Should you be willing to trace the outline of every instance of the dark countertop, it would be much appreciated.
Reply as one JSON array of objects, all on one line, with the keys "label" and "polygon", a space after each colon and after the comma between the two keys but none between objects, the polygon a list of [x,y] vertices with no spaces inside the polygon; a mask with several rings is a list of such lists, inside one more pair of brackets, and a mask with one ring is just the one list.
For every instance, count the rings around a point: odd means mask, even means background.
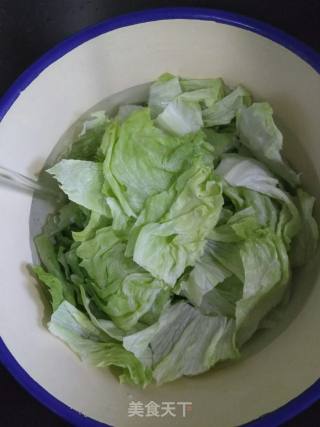
[{"label": "dark countertop", "polygon": [[[70,35],[87,26],[117,15],[153,7],[165,7],[186,6],[209,7],[231,11],[259,19],[271,24],[298,38],[320,52],[320,0],[269,0],[264,2],[257,0],[206,0],[175,1],[165,0],[159,1],[135,0],[22,0],[0,0],[0,96],[24,69],[50,48]],[[68,425],[36,401],[23,390],[7,372],[4,368],[0,366],[0,427],[60,427]],[[304,427],[320,425],[320,401],[286,424],[287,427]]]}]

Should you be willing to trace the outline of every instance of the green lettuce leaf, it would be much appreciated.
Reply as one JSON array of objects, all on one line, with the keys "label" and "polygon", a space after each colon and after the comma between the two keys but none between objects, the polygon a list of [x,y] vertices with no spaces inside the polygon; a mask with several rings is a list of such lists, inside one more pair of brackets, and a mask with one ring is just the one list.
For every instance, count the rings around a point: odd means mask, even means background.
[{"label": "green lettuce leaf", "polygon": [[[173,286],[187,266],[193,266],[203,252],[206,238],[210,231],[215,225],[219,218],[223,202],[221,186],[214,178],[210,168],[196,162],[194,166],[182,174],[168,193],[168,199],[173,202],[165,214],[160,218],[153,218],[153,221],[142,226],[139,233],[134,247],[133,258],[135,262],[148,271],[155,277]],[[157,214],[156,210],[151,207],[151,211]],[[158,194],[155,201],[158,201]]]},{"label": "green lettuce leaf", "polygon": [[301,229],[297,236],[293,239],[292,250],[290,253],[290,259],[294,267],[302,266],[311,260],[315,253],[318,245],[319,233],[318,225],[312,214],[315,201],[315,198],[311,196],[307,193],[300,189],[297,191],[297,204],[302,220],[302,224]]},{"label": "green lettuce leaf", "polygon": [[153,83],[150,87],[148,103],[151,113],[152,117],[158,116],[175,97],[182,93],[182,90],[180,85],[179,78],[169,74],[165,74],[160,76],[158,80]]},{"label": "green lettuce leaf", "polygon": [[91,285],[86,285],[93,295],[95,301],[99,307],[114,323],[119,328],[126,331],[132,330],[137,324],[142,317],[149,313],[156,301],[164,306],[170,295],[162,282],[154,278],[135,263],[131,259],[124,256],[125,245],[114,232],[110,226],[97,231],[95,237],[82,243],[77,249],[77,255],[81,259],[80,266],[85,269],[92,280]]},{"label": "green lettuce leaf", "polygon": [[84,361],[97,367],[102,368],[113,366],[121,368],[120,381],[132,383],[143,387],[151,382],[151,374],[150,370],[142,365],[133,354],[125,350],[121,344],[116,342],[101,331],[81,312],[72,305],[65,301],[59,307],[53,314],[50,322],[48,326],[50,332],[62,340]]},{"label": "green lettuce leaf", "polygon": [[198,135],[192,135],[181,138],[169,135],[156,127],[150,117],[149,110],[145,108],[131,114],[124,122],[113,137],[108,139],[105,159],[103,168],[105,177],[109,185],[103,190],[106,196],[116,197],[125,215],[135,218],[142,208],[147,197],[168,189],[179,173],[188,167],[190,160],[201,148],[204,140]]},{"label": "green lettuce leaf", "polygon": [[162,112],[156,117],[156,125],[174,135],[182,136],[191,133],[197,132],[203,125],[201,110],[199,103],[197,102],[186,100],[180,96],[170,102]]},{"label": "green lettuce leaf", "polygon": [[243,265],[245,277],[243,291],[243,296],[237,303],[236,309],[237,341],[238,345],[241,345],[251,337],[258,327],[260,322],[269,311],[279,304],[284,295],[290,277],[288,257],[283,241],[270,231],[264,236],[248,239],[241,245],[240,254]]},{"label": "green lettuce leaf", "polygon": [[87,208],[103,215],[110,216],[110,212],[104,196],[101,191],[104,180],[102,168],[101,164],[89,161],[79,160],[73,160],[62,160],[47,171],[59,181],[61,189],[68,195],[69,199]]},{"label": "green lettuce leaf", "polygon": [[213,290],[218,284],[224,282],[224,280],[232,275],[230,271],[226,269],[211,255],[209,247],[206,247],[204,255],[199,259],[186,279],[182,280],[180,285],[181,293],[184,296],[193,304],[198,307],[202,305],[203,298],[208,292]]},{"label": "green lettuce leaf", "polygon": [[[46,276],[38,269],[35,271],[40,280],[44,282],[49,288],[49,290],[55,288],[54,292],[59,294],[61,290],[57,291],[60,286],[63,288],[63,292],[64,298],[72,304],[75,302],[74,297],[74,293],[72,287],[68,283],[59,263],[58,259],[58,255],[53,244],[47,235],[41,234],[34,239],[36,247],[43,265],[47,271],[52,277]],[[51,282],[49,286],[48,280]],[[55,302],[57,297],[55,295]],[[43,279],[46,279],[45,283]],[[55,278],[56,280],[52,279]]]},{"label": "green lettuce leaf", "polygon": [[121,105],[118,110],[117,116],[116,116],[120,123],[122,123],[126,119],[134,112],[138,110],[141,110],[143,107],[139,105]]},{"label": "green lettuce leaf", "polygon": [[221,155],[227,152],[235,149],[237,145],[235,134],[232,132],[226,133],[228,132],[218,132],[211,128],[205,129],[205,134],[208,141],[214,148],[214,157],[218,160],[220,160]]},{"label": "green lettuce leaf", "polygon": [[224,95],[224,84],[222,78],[208,79],[191,79],[181,78],[180,83],[181,87],[184,93],[189,92],[194,92],[200,90],[208,89],[213,92],[212,97],[214,102],[220,100]]},{"label": "green lettuce leaf", "polygon": [[232,275],[216,286],[203,297],[200,307],[200,311],[204,314],[212,316],[226,316],[230,318],[235,318],[236,306],[237,301],[241,299],[243,291],[243,284],[236,276]]},{"label": "green lettuce leaf", "polygon": [[234,339],[235,326],[234,321],[220,316],[206,316],[188,304],[182,302],[169,307],[155,324],[135,334],[125,337],[123,341],[124,347],[135,355],[146,368],[151,367],[153,371],[153,378],[160,384],[176,379],[184,375],[195,375],[207,370],[219,361],[238,357],[238,351],[235,346]]},{"label": "green lettuce leaf", "polygon": [[50,237],[54,236],[63,231],[72,229],[74,230],[83,228],[86,223],[87,223],[89,212],[88,210],[72,202],[64,204],[56,213],[48,215],[47,221],[43,228],[43,233]]},{"label": "green lettuce leaf", "polygon": [[36,275],[41,282],[46,285],[49,291],[51,296],[51,300],[52,310],[55,311],[63,301],[64,299],[63,285],[60,280],[53,275],[49,273],[45,272],[43,268],[39,266],[35,266],[31,269]]},{"label": "green lettuce leaf", "polygon": [[92,211],[88,222],[86,226],[80,231],[73,231],[72,234],[73,240],[77,242],[81,242],[89,239],[94,237],[95,233],[100,229],[110,224],[110,219],[105,216],[93,211]]},{"label": "green lettuce leaf", "polygon": [[253,103],[250,107],[241,109],[237,117],[237,127],[240,137],[241,142],[251,151],[256,158],[264,163],[277,175],[285,180],[294,187],[299,183],[299,177],[282,158],[281,153],[283,142],[283,137],[273,120],[273,111],[270,105],[265,103]]},{"label": "green lettuce leaf", "polygon": [[116,235],[111,227],[105,227],[98,230],[93,238],[82,242],[81,243],[76,250],[76,254],[81,260],[80,266],[85,269],[89,276],[98,286],[102,290],[109,287],[111,292],[110,284],[118,280],[122,280],[126,275],[137,272],[142,271],[130,258],[127,258],[123,256],[125,245],[117,235]]},{"label": "green lettuce leaf", "polygon": [[261,193],[281,202],[283,205],[280,222],[281,226],[278,230],[289,249],[292,238],[299,232],[301,225],[300,215],[290,195],[279,187],[280,183],[267,168],[257,161],[234,154],[229,154],[224,156],[216,170],[217,174],[224,178],[229,185],[237,187],[243,187]]},{"label": "green lettuce leaf", "polygon": [[246,105],[250,105],[251,101],[251,97],[248,91],[242,87],[239,86],[223,98],[215,103],[210,107],[203,110],[202,114],[203,118],[204,126],[209,127],[221,125],[226,125],[230,123],[236,116],[238,112],[242,107]]},{"label": "green lettuce leaf", "polygon": [[72,144],[70,150],[67,154],[67,158],[77,160],[95,161],[98,160],[98,151],[108,120],[104,111],[98,111],[91,114],[88,120],[84,121],[81,132]]},{"label": "green lettuce leaf", "polygon": [[126,332],[117,327],[111,320],[103,317],[97,317],[94,313],[91,307],[92,301],[87,295],[82,285],[80,289],[81,291],[81,296],[84,307],[93,325],[103,332],[107,334],[107,336],[119,341],[122,341],[124,336],[126,335]]}]

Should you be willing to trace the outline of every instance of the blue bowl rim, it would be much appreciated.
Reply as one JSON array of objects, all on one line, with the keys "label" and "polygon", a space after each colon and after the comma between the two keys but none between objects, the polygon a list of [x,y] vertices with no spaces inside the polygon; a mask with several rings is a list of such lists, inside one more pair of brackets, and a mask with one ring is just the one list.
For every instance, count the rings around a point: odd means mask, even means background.
[{"label": "blue bowl rim", "polygon": [[[234,13],[215,9],[179,7],[175,8],[149,9],[115,17],[86,28],[63,41],[51,49],[23,72],[5,93],[0,100],[0,122],[24,89],[44,70],[50,65],[81,44],[104,33],[124,27],[152,21],[172,19],[185,19],[213,21],[234,26],[251,31],[269,39],[281,45],[294,53],[307,63],[320,74],[320,54],[302,42],[268,24]],[[36,382],[19,364],[0,337],[0,361],[19,383],[34,397],[46,407],[73,425],[81,427],[107,427],[107,424],[99,422],[84,415],[69,407],[57,399]],[[252,427],[272,427],[283,423],[307,408],[320,398],[320,380],[318,380],[301,394],[278,409],[263,416],[245,425]]]}]

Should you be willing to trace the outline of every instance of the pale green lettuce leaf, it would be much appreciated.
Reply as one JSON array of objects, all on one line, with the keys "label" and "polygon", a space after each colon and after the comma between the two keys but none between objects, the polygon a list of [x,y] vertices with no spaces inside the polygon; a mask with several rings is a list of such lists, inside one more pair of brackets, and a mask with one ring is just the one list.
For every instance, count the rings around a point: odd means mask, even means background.
[{"label": "pale green lettuce leaf", "polygon": [[[236,319],[237,331],[237,342],[240,346],[249,339],[256,330],[264,316],[280,302],[286,290],[289,279],[289,265],[287,251],[282,238],[278,236],[270,228],[261,226],[256,220],[254,208],[246,208],[242,211],[238,211],[223,227],[230,230],[229,235],[233,237],[229,242],[209,240],[208,246],[211,250],[211,254],[226,268],[234,273],[237,278],[243,283],[243,289],[240,294],[236,294],[238,299],[232,301],[235,306],[234,314]],[[207,298],[215,303],[219,309],[228,310],[227,305],[218,305],[221,299],[220,293],[224,290],[225,283],[220,283],[219,293],[211,291]],[[215,230],[210,234],[210,239],[219,238],[219,232]],[[235,292],[242,288],[233,282]],[[204,299],[206,314],[210,308]],[[232,315],[233,311],[228,311],[228,316]]]},{"label": "pale green lettuce leaf", "polygon": [[230,218],[227,223],[219,226],[213,229],[210,233],[209,237],[216,242],[220,242],[231,243],[238,242],[247,238],[247,236],[259,228],[259,224],[256,218],[254,209],[251,207],[239,211]]},{"label": "pale green lettuce leaf", "polygon": [[101,191],[104,180],[102,168],[102,164],[89,161],[68,159],[70,160],[62,160],[47,171],[59,181],[61,189],[66,193],[70,200],[78,203],[78,204],[103,215],[110,216],[110,212],[104,196]]},{"label": "pale green lettuce leaf", "polygon": [[91,113],[90,117],[83,122],[82,129],[78,136],[71,146],[69,152],[66,153],[66,157],[70,159],[92,161],[98,160],[98,151],[105,128],[108,124],[108,120],[104,111],[96,111],[98,112]]},{"label": "pale green lettuce leaf", "polygon": [[[63,294],[65,299],[71,303],[74,303],[74,294],[72,288],[68,283],[59,263],[58,259],[58,255],[52,242],[46,234],[42,234],[37,236],[34,240],[41,262],[45,268],[48,274],[49,273],[59,281],[59,286],[56,281],[50,284],[50,287],[54,286],[56,288],[61,285],[63,288]],[[39,277],[41,281],[43,279]],[[44,283],[47,285],[49,283]]]},{"label": "pale green lettuce leaf", "polygon": [[99,318],[95,316],[90,306],[91,301],[89,297],[87,296],[85,291],[83,287],[81,287],[81,294],[83,305],[90,319],[94,326],[95,326],[110,337],[121,342],[126,334],[126,332],[117,327],[112,321],[104,318]]},{"label": "pale green lettuce leaf", "polygon": [[105,216],[91,210],[91,214],[89,220],[87,224],[83,230],[79,231],[73,231],[72,234],[73,240],[77,242],[81,242],[93,238],[97,230],[106,226],[110,223],[110,219]]},{"label": "pale green lettuce leaf", "polygon": [[279,182],[267,168],[257,161],[252,159],[243,157],[235,154],[226,154],[223,158],[215,172],[222,177],[229,185],[237,187],[243,187],[266,195],[280,202],[284,205],[282,209],[282,217],[280,221],[281,225],[279,232],[289,248],[292,238],[299,232],[301,224],[299,212],[288,193],[287,193],[279,187]]},{"label": "pale green lettuce leaf", "polygon": [[59,279],[50,273],[45,272],[42,267],[36,266],[31,269],[36,275],[41,282],[46,285],[49,291],[51,296],[51,300],[52,310],[55,311],[63,301],[64,299],[63,285]]},{"label": "pale green lettuce leaf", "polygon": [[205,371],[220,361],[237,357],[238,353],[234,343],[235,322],[221,316],[206,316],[188,304],[182,302],[174,305],[166,310],[155,324],[137,333],[124,338],[123,344],[126,349],[134,354],[145,366],[153,368],[153,377],[159,385],[185,375],[195,375]]},{"label": "pale green lettuce leaf", "polygon": [[271,107],[267,102],[261,103],[253,103],[250,107],[241,109],[237,117],[237,127],[240,137],[241,142],[250,150],[257,159],[263,162],[277,175],[285,180],[293,186],[296,186],[299,182],[299,177],[282,158],[281,153],[283,142],[283,137],[273,120],[273,111]]},{"label": "pale green lettuce leaf", "polygon": [[240,251],[242,261],[245,275],[244,281],[243,296],[237,303],[236,312],[237,336],[237,342],[240,346],[251,337],[258,327],[260,322],[267,313],[273,308],[279,304],[285,293],[290,276],[288,258],[285,246],[281,239],[270,231],[265,236],[249,239],[242,244]]},{"label": "pale green lettuce leaf", "polygon": [[163,311],[167,310],[166,309],[170,304],[172,295],[169,289],[168,289],[164,288],[161,292],[160,291],[153,302],[152,306],[145,313],[140,319],[140,325],[148,326],[154,324],[159,318]]},{"label": "pale green lettuce leaf", "polygon": [[97,367],[102,368],[110,366],[115,366],[122,369],[120,377],[120,382],[128,382],[145,387],[144,386],[151,382],[151,372],[141,364],[133,354],[125,350],[121,344],[116,342],[101,331],[87,318],[87,316],[78,310],[72,305],[67,302],[63,302],[53,314],[50,322],[48,326],[50,332],[62,340],[84,361]]},{"label": "pale green lettuce leaf", "polygon": [[239,110],[245,105],[250,105],[251,101],[251,97],[248,91],[242,87],[239,86],[223,98],[215,103],[210,107],[203,110],[202,114],[204,126],[209,127],[221,125],[226,125],[230,123],[236,116]]},{"label": "pale green lettuce leaf", "polygon": [[110,209],[112,218],[113,218],[112,223],[112,227],[114,231],[118,232],[122,232],[126,234],[127,229],[130,225],[130,219],[131,218],[126,215],[117,199],[114,197],[107,197],[107,203]]},{"label": "pale green lettuce leaf", "polygon": [[167,189],[182,170],[187,167],[189,162],[203,143],[203,139],[197,135],[180,138],[169,135],[156,127],[150,117],[149,110],[145,108],[131,114],[124,122],[112,139],[108,138],[106,156],[103,169],[109,187],[104,191],[107,196],[115,196],[119,202],[124,213],[128,216],[136,217],[141,210],[146,199],[150,196]]},{"label": "pale green lettuce leaf", "polygon": [[227,278],[222,282],[216,285],[212,290],[205,294],[202,300],[200,307],[200,311],[204,314],[212,316],[226,316],[230,318],[235,318],[236,305],[237,301],[241,300],[243,289],[243,284],[236,276],[232,275]]},{"label": "pale green lettuce leaf", "polygon": [[204,295],[205,295],[219,284],[232,275],[230,271],[226,269],[217,261],[213,258],[208,247],[205,250],[204,255],[198,260],[193,269],[188,276],[188,277],[181,281],[181,294],[189,300],[193,304],[199,307],[201,305]]},{"label": "pale green lettuce leaf", "polygon": [[272,173],[270,173],[266,167],[254,159],[248,158],[235,154],[225,154],[222,158],[221,162],[216,169],[216,173],[225,179],[229,185],[237,187],[244,187],[270,196],[278,186],[279,182]]},{"label": "pale green lettuce leaf", "polygon": [[[148,273],[144,271],[136,264],[131,259],[124,256],[125,245],[114,232],[110,226],[102,229],[98,230],[94,238],[84,242],[77,248],[77,254],[81,260],[80,264],[96,284],[95,286],[92,282],[88,289],[94,295],[94,301],[98,306],[114,323],[119,328],[126,331],[130,331],[135,327],[142,317],[148,314],[152,309],[153,304],[157,302],[159,312],[163,307],[169,298],[169,294],[163,282],[154,278]],[[153,316],[155,319],[155,312]]]},{"label": "pale green lettuce leaf", "polygon": [[200,90],[205,89],[210,89],[214,91],[214,102],[218,101],[219,99],[223,98],[225,89],[224,85],[223,80],[219,78],[213,79],[190,79],[182,78],[180,80],[180,84],[184,93],[187,92],[191,92]]},{"label": "pale green lettuce leaf", "polygon": [[[212,80],[188,80],[184,80],[181,84],[183,88],[188,87],[188,90],[184,90],[182,94],[178,96],[179,99],[184,101],[201,103],[200,104],[202,108],[207,107],[211,107],[214,103],[218,101],[223,97],[224,93],[224,87],[223,83],[221,79],[216,79]],[[190,88],[194,87],[194,89]]]},{"label": "pale green lettuce leaf", "polygon": [[[159,221],[148,223],[142,226],[135,244],[133,256],[134,261],[148,271],[155,277],[163,280],[172,286],[188,266],[193,266],[203,252],[207,235],[215,225],[219,218],[223,202],[221,186],[214,178],[210,168],[196,162],[194,166],[181,175],[168,194],[168,198],[172,198],[172,194],[175,194],[173,202],[161,219],[153,218]],[[151,210],[156,213],[155,209]]]},{"label": "pale green lettuce leaf", "polygon": [[125,244],[121,240],[115,233],[111,227],[105,227],[98,230],[94,237],[81,243],[76,250],[77,255],[81,260],[80,264],[87,272],[93,281],[98,285],[102,293],[105,289],[105,292],[112,291],[111,284],[118,280],[122,280],[126,275],[141,271],[139,267],[129,258],[124,257]]},{"label": "pale green lettuce leaf", "polygon": [[64,204],[56,213],[48,215],[47,221],[43,228],[43,233],[50,237],[51,237],[67,229],[81,229],[87,223],[87,219],[89,214],[88,210],[72,202]]},{"label": "pale green lettuce leaf", "polygon": [[304,265],[311,260],[315,253],[318,245],[319,233],[318,225],[312,214],[315,201],[315,198],[311,196],[307,193],[300,189],[297,191],[297,204],[302,220],[302,224],[301,229],[297,236],[293,239],[292,250],[290,253],[290,260],[295,267]]},{"label": "pale green lettuce leaf", "polygon": [[205,134],[208,141],[214,148],[214,154],[215,158],[220,158],[221,155],[236,148],[237,144],[235,135],[233,132],[229,133],[223,132],[216,132],[214,129],[209,128],[205,129]]},{"label": "pale green lettuce leaf", "polygon": [[[106,312],[117,326],[125,331],[129,331],[136,326],[139,320],[151,310],[160,294],[169,298],[169,293],[162,282],[153,278],[149,273],[133,273],[128,275],[124,278],[116,291],[108,298],[105,310]],[[163,299],[162,299],[163,303],[167,302]]]},{"label": "pale green lettuce leaf", "polygon": [[148,103],[151,113],[152,117],[158,116],[175,97],[182,93],[182,90],[180,85],[179,78],[168,74],[160,76],[158,80],[153,83],[150,87]]},{"label": "pale green lettuce leaf", "polygon": [[244,273],[242,261],[240,255],[240,247],[241,247],[239,242],[234,243],[230,243],[222,242],[211,240],[210,236],[207,244],[210,250],[211,255],[227,270],[231,271],[242,283],[244,280]]},{"label": "pale green lettuce leaf", "polygon": [[276,200],[272,199],[266,195],[244,188],[240,190],[242,195],[244,199],[245,206],[250,207],[254,210],[256,219],[261,226],[267,226],[275,232],[277,224],[278,223],[280,207]]},{"label": "pale green lettuce leaf", "polygon": [[158,126],[171,134],[181,136],[198,131],[203,125],[201,110],[199,103],[186,100],[181,96],[171,101],[161,113],[156,117],[156,123]]},{"label": "pale green lettuce leaf", "polygon": [[102,110],[91,113],[88,119],[84,121],[83,126],[82,124],[82,129],[79,135],[80,137],[84,135],[89,131],[93,129],[95,129],[106,124],[106,120],[107,120],[105,111],[100,111]]},{"label": "pale green lettuce leaf", "polygon": [[120,123],[121,123],[126,119],[134,112],[143,108],[141,105],[134,105],[127,104],[129,105],[121,105],[118,110],[117,116],[116,116]]}]

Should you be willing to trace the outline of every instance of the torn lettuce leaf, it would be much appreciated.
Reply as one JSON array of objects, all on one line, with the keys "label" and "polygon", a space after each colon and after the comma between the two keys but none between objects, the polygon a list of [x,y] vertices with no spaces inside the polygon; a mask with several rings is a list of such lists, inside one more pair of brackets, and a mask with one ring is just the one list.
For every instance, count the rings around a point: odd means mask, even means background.
[{"label": "torn lettuce leaf", "polygon": [[143,107],[139,105],[133,105],[127,104],[129,105],[123,105],[119,107],[118,112],[116,117],[120,122],[121,123],[126,119],[134,112],[142,109]]},{"label": "torn lettuce leaf", "polygon": [[241,245],[240,254],[244,270],[244,279],[243,296],[236,304],[237,344],[240,346],[251,337],[258,327],[260,322],[269,311],[279,304],[284,295],[290,276],[288,257],[285,246],[281,239],[270,232],[265,236],[249,239]]},{"label": "torn lettuce leaf", "polygon": [[197,262],[192,270],[186,279],[182,279],[180,287],[180,294],[186,297],[193,305],[200,307],[204,297],[208,292],[213,290],[218,284],[223,282],[233,274],[230,271],[226,269],[216,260],[211,255],[209,247],[206,247],[203,255]]},{"label": "torn lettuce leaf", "polygon": [[93,294],[95,303],[99,306],[100,310],[108,316],[114,323],[119,328],[125,331],[129,331],[137,325],[141,318],[147,314],[152,308],[157,300],[159,305],[166,304],[166,295],[169,299],[169,294],[164,283],[156,279],[142,269],[129,258],[124,256],[125,245],[116,235],[110,226],[99,230],[96,234],[94,238],[81,243],[76,252],[81,261],[79,266],[83,267],[96,285],[90,284],[86,285],[88,290]]},{"label": "torn lettuce leaf", "polygon": [[227,125],[236,117],[237,113],[241,110],[243,106],[250,105],[251,101],[251,97],[248,91],[242,87],[239,86],[223,98],[215,103],[211,106],[203,110],[203,119],[205,127],[209,127],[221,125]]},{"label": "torn lettuce leaf", "polygon": [[142,365],[133,354],[125,350],[122,345],[109,338],[90,321],[87,316],[77,309],[72,305],[65,301],[59,307],[53,314],[48,326],[50,332],[62,340],[84,361],[100,368],[111,366],[115,366],[121,369],[120,382],[129,382],[143,387],[151,382],[151,374],[150,370]]},{"label": "torn lettuce leaf", "polygon": [[205,240],[210,231],[215,225],[219,218],[223,202],[221,186],[214,178],[210,169],[196,162],[194,166],[181,175],[174,186],[169,192],[168,196],[173,202],[164,215],[160,218],[152,218],[150,222],[142,226],[136,240],[133,253],[133,258],[135,262],[148,271],[155,277],[162,280],[170,285],[174,285],[176,281],[188,266],[193,266],[198,258],[202,255],[205,244]]},{"label": "torn lettuce leaf", "polygon": [[135,355],[146,368],[152,368],[154,380],[159,384],[171,381],[184,375],[195,375],[205,371],[220,361],[238,357],[238,352],[235,346],[234,339],[235,326],[234,321],[221,316],[206,316],[185,302],[181,302],[171,306],[165,311],[157,322],[146,329],[124,338],[123,343],[124,347]]},{"label": "torn lettuce leaf", "polygon": [[66,156],[67,158],[77,160],[98,161],[98,149],[101,143],[101,139],[104,133],[108,120],[104,111],[98,111],[91,114],[89,118],[83,122],[82,129],[78,136],[72,144],[69,151],[67,151]]},{"label": "torn lettuce leaf", "polygon": [[63,285],[59,279],[52,274],[46,272],[43,268],[39,266],[34,266],[32,270],[41,282],[46,285],[49,291],[51,296],[51,300],[52,310],[55,311],[63,301],[64,299]]},{"label": "torn lettuce leaf", "polygon": [[151,115],[153,118],[159,115],[175,97],[181,94],[182,90],[180,85],[179,78],[169,74],[165,74],[161,76],[150,86],[148,102],[148,106],[150,109]]},{"label": "torn lettuce leaf", "polygon": [[229,185],[237,187],[243,187],[265,195],[277,200],[283,204],[280,221],[281,226],[277,231],[281,234],[288,248],[293,238],[299,232],[301,225],[301,220],[298,210],[289,194],[280,188],[279,180],[275,178],[273,174],[263,165],[257,161],[234,154],[228,154],[223,157],[216,171],[217,174],[226,180]]},{"label": "torn lettuce leaf", "polygon": [[109,217],[111,215],[104,196],[101,191],[104,180],[103,175],[102,165],[96,162],[80,160],[64,159],[47,171],[59,181],[61,189],[66,193],[70,200],[88,209]]},{"label": "torn lettuce leaf", "polygon": [[261,161],[267,166],[276,174],[293,186],[299,185],[299,177],[282,158],[281,152],[283,144],[283,137],[273,120],[273,111],[271,107],[267,102],[262,103],[254,103],[247,108],[240,109],[237,118],[237,127],[241,141],[252,153],[257,159]]},{"label": "torn lettuce leaf", "polygon": [[291,261],[294,267],[304,266],[314,255],[316,251],[319,237],[319,228],[317,223],[313,216],[313,209],[315,201],[315,198],[311,196],[307,193],[300,189],[297,191],[297,205],[300,213],[302,225],[300,230],[293,240],[292,248],[292,252],[290,253]]},{"label": "torn lettuce leaf", "polygon": [[223,81],[221,78],[209,79],[188,79],[182,78],[180,80],[180,84],[183,91],[183,95],[187,95],[187,93],[196,91],[201,90],[205,90],[209,89],[211,91],[211,95],[214,103],[224,97],[225,91],[225,86]]},{"label": "torn lettuce leaf", "polygon": [[106,196],[116,197],[125,215],[136,218],[142,208],[147,197],[168,189],[178,175],[187,168],[194,155],[200,151],[207,152],[202,147],[204,143],[203,139],[197,135],[191,135],[181,138],[167,134],[155,126],[152,120],[148,109],[144,108],[131,114],[123,123],[118,130],[118,135],[113,137],[107,146],[103,169],[105,179],[108,185],[103,190]]},{"label": "torn lettuce leaf", "polygon": [[197,132],[203,125],[201,109],[198,102],[186,99],[181,97],[178,97],[170,102],[162,112],[157,116],[156,123],[159,127],[174,135],[182,136],[191,133]]}]

